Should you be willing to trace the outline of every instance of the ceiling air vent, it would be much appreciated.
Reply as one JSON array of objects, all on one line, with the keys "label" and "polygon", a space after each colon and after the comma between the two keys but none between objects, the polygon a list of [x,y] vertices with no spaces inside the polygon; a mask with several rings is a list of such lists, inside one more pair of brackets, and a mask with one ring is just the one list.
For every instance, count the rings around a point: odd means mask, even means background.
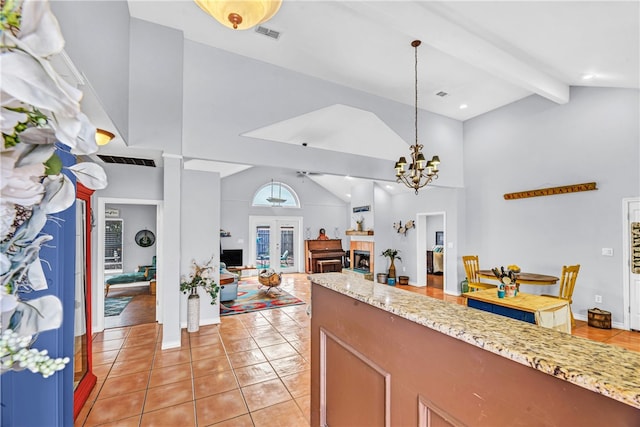
[{"label": "ceiling air vent", "polygon": [[440,91],[436,93],[437,96],[444,97],[448,96],[448,93],[443,91]]},{"label": "ceiling air vent", "polygon": [[277,40],[280,36],[281,32],[276,31],[262,26],[258,26],[255,31],[258,33],[274,39]]},{"label": "ceiling air vent", "polygon": [[106,163],[123,164],[152,167],[156,167],[155,161],[151,159],[144,159],[129,157],[114,156],[108,155],[104,155],[98,154],[98,157]]}]

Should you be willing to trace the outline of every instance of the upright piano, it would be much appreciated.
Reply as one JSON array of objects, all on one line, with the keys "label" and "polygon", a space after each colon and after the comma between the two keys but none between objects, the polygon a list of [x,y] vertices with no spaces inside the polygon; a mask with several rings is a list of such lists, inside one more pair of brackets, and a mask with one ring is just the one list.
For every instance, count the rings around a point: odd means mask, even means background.
[{"label": "upright piano", "polygon": [[347,256],[347,252],[343,250],[342,246],[341,239],[332,239],[328,240],[305,240],[305,269],[307,273],[316,273],[320,272],[318,261],[325,260],[339,260],[341,266],[344,266],[345,260],[345,256]]}]

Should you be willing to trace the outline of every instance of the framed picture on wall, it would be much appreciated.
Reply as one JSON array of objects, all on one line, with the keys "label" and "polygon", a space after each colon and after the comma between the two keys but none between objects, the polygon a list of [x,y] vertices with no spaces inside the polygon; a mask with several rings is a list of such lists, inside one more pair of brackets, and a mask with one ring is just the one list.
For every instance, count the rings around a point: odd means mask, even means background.
[{"label": "framed picture on wall", "polygon": [[442,231],[436,231],[435,236],[435,244],[438,245],[443,246],[444,244],[444,232]]}]

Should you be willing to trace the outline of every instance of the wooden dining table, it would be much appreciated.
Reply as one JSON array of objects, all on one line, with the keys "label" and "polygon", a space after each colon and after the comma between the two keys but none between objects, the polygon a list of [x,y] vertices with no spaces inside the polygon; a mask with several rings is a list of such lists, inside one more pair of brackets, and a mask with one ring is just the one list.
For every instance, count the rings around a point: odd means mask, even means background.
[{"label": "wooden dining table", "polygon": [[[516,281],[518,284],[541,285],[552,285],[557,283],[559,279],[558,277],[534,273],[522,272],[516,274]],[[479,276],[484,279],[488,279],[499,280],[493,273],[491,270],[479,270],[478,273]]]}]

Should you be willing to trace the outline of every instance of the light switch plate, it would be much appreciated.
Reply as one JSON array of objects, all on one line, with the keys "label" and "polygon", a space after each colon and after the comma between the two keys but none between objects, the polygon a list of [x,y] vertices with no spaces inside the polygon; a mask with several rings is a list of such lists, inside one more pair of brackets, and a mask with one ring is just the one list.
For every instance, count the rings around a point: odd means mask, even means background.
[{"label": "light switch plate", "polygon": [[611,248],[602,248],[602,255],[605,256],[613,256],[613,249]]}]

